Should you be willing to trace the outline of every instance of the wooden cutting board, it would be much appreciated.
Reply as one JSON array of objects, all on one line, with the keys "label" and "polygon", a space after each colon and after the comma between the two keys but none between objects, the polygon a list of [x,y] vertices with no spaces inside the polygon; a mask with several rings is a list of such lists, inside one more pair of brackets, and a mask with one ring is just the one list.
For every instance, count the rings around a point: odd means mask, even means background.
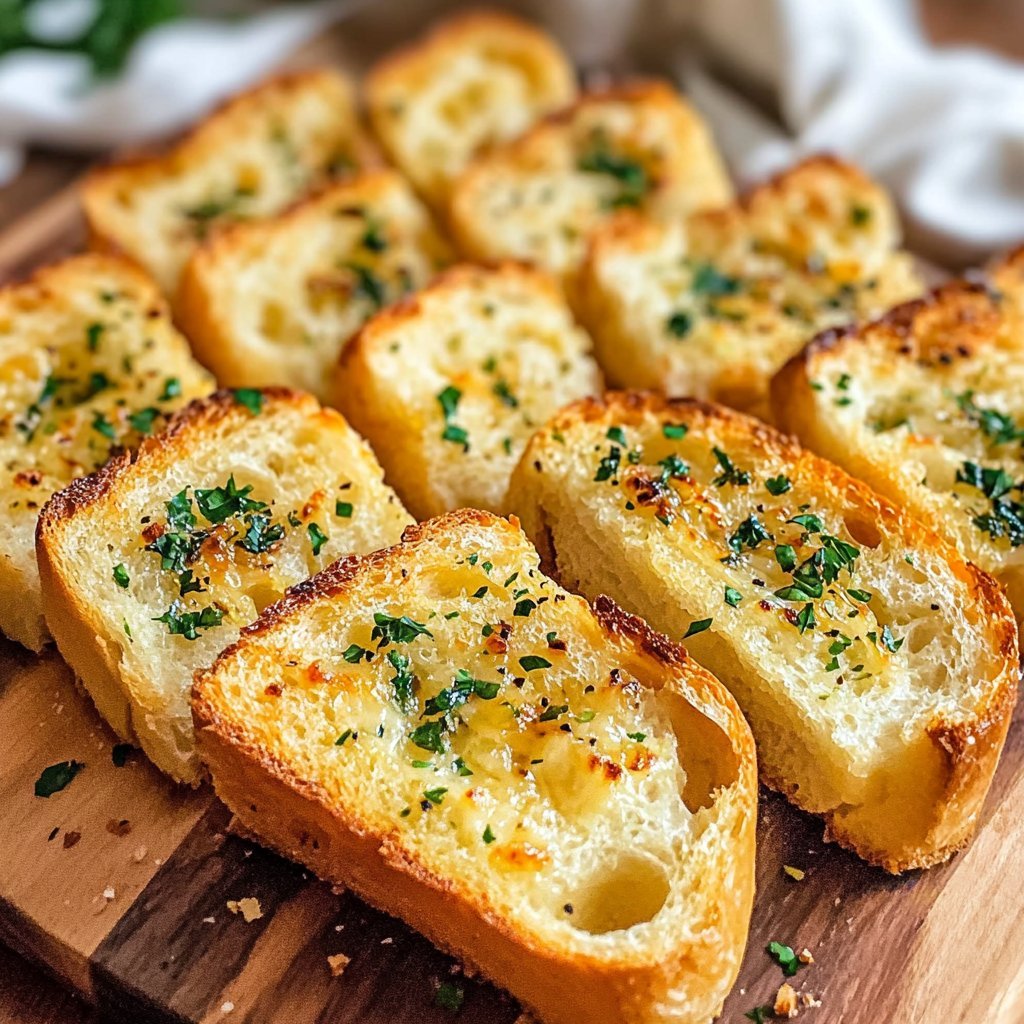
[{"label": "wooden cutting board", "polygon": [[[513,1001],[489,985],[464,977],[453,962],[397,921],[370,909],[350,894],[333,892],[306,873],[230,831],[230,816],[207,788],[194,791],[174,787],[136,754],[119,768],[112,759],[114,739],[55,654],[37,658],[0,639],[0,940],[43,964],[112,1018],[129,1021],[278,1024],[315,1022],[513,1024],[521,1013]],[[742,1022],[744,1013],[771,1002],[785,977],[764,950],[772,939],[812,953],[815,960],[790,981],[822,1004],[800,1009],[800,1020],[848,1024],[937,1021],[947,1024],[1021,1024],[1024,1011],[1024,710],[1013,723],[978,835],[969,849],[942,867],[896,880],[821,841],[821,823],[765,792],[760,806],[758,888],[746,960],[721,1019]],[[67,189],[28,213],[0,236],[0,282],[78,247],[83,239],[74,189]],[[407,2],[399,25],[375,7],[344,31],[310,46],[295,64],[331,58],[351,67],[366,63],[398,34],[408,36],[437,8],[436,2]],[[48,798],[34,796],[34,784],[44,767],[72,759],[86,765],[66,789]],[[465,994],[457,1014],[436,1004],[441,983],[455,983]],[[350,958],[342,973],[332,972],[330,957]],[[785,875],[786,864],[806,873],[800,882]]]},{"label": "wooden cutting board", "polygon": [[[172,785],[137,754],[117,768],[111,756],[115,741],[56,654],[38,658],[0,641],[0,939],[45,964],[110,1016],[128,1021],[311,1024],[315,1022],[514,1024],[520,1011],[496,989],[458,975],[456,965],[399,922],[366,907],[350,893],[335,893],[299,869],[229,831],[229,814],[206,787],[195,792]],[[764,950],[771,939],[811,951],[815,960],[792,981],[823,1004],[800,1012],[808,1022],[918,1022],[1019,1024],[1024,1014],[1024,722],[1017,715],[975,842],[945,866],[895,879],[820,841],[821,824],[766,792],[760,808],[758,886],[747,956],[722,1020],[743,1021],[743,1012],[772,1001],[783,976]],[[71,758],[86,765],[64,790],[46,799],[34,796],[34,782],[45,767]],[[444,980],[461,986],[466,998],[457,1016],[434,1002]],[[249,920],[228,906],[244,900],[262,916]],[[351,961],[335,978],[328,958],[340,953]],[[807,872],[800,882],[785,876],[784,864]]]}]

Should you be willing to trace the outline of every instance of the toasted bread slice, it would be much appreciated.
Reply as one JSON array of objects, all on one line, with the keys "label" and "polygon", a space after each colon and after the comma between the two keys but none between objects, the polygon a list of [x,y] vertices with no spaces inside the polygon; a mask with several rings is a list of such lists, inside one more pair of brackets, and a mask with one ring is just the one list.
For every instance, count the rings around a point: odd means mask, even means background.
[{"label": "toasted bread slice", "polygon": [[377,310],[424,283],[450,259],[450,252],[424,208],[396,171],[370,171],[334,185],[278,217],[230,226],[194,253],[183,274],[176,313],[200,360],[210,367],[223,385],[255,387],[281,384],[310,391],[322,398],[328,394],[332,371],[345,341]]},{"label": "toasted bread slice", "polygon": [[684,639],[691,654],[719,676],[742,705],[757,739],[762,779],[804,809],[825,816],[828,836],[892,873],[940,862],[969,840],[991,780],[1014,706],[1018,673],[1017,629],[1009,606],[992,577],[963,560],[952,546],[854,479],[758,421],[718,406],[634,392],[576,403],[535,436],[513,476],[509,501],[564,584],[588,595],[605,592],[658,627]]},{"label": "toasted bread slice", "polygon": [[[945,534],[971,560],[994,575],[1005,586],[1019,621],[1024,615],[1024,319],[1009,289],[1000,295],[977,283],[953,282],[860,328],[822,334],[780,371],[772,385],[774,413],[780,424],[799,435],[805,444],[842,465],[936,531]],[[1010,265],[996,276],[1008,276]]]},{"label": "toasted bread slice", "polygon": [[828,157],[811,158],[750,192],[736,204],[668,225],[624,215],[596,233],[579,279],[579,313],[593,335],[600,363],[615,386],[665,389],[670,394],[710,398],[763,415],[767,412],[770,376],[818,330],[873,315],[921,292],[923,286],[907,253],[897,251],[899,228],[893,205],[884,191],[853,167]]},{"label": "toasted bread slice", "polygon": [[81,255],[39,270],[30,280],[0,289],[0,476],[3,501],[0,507],[0,628],[9,637],[38,652],[50,637],[42,613],[34,546],[36,519],[45,499],[75,478],[95,470],[114,450],[137,443],[141,436],[159,428],[165,415],[193,397],[212,391],[213,379],[192,359],[186,342],[172,326],[166,306],[152,282],[128,261],[100,255]]},{"label": "toasted bread slice", "polygon": [[531,434],[564,404],[600,390],[601,382],[586,333],[577,327],[556,283],[542,273],[511,263],[492,270],[465,265],[449,270],[426,290],[373,318],[344,350],[331,400],[374,447],[390,481],[412,513],[421,520],[462,506],[501,511],[510,475]]},{"label": "toasted bread slice", "polygon": [[706,1021],[718,1011],[739,967],[750,912],[756,791],[753,744],[740,712],[720,684],[676,646],[602,597],[593,609],[540,573],[537,553],[515,524],[476,510],[461,510],[409,529],[396,548],[344,560],[290,592],[195,681],[193,711],[199,744],[220,796],[247,827],[276,849],[407,922],[518,997],[547,1024],[650,1024]]},{"label": "toasted bread slice", "polygon": [[455,240],[467,257],[487,261],[515,258],[570,278],[584,256],[588,235],[618,209],[631,206],[659,220],[672,220],[697,210],[728,202],[731,186],[707,129],[697,113],[666,83],[646,80],[586,94],[572,107],[549,116],[521,137],[475,159],[453,185],[450,218]]},{"label": "toasted bread slice", "polygon": [[222,223],[267,216],[280,211],[313,188],[334,177],[378,162],[376,151],[360,127],[351,84],[335,71],[319,69],[274,77],[228,101],[162,155],[121,161],[91,173],[82,187],[82,202],[93,246],[125,253],[150,272],[167,296],[173,299],[181,269],[191,251]]},{"label": "toasted bread slice", "polygon": [[411,519],[383,481],[381,469],[367,446],[335,411],[321,409],[312,397],[277,389],[218,393],[182,409],[163,433],[146,439],[135,454],[115,457],[99,473],[80,479],[50,499],[40,515],[37,544],[45,613],[59,648],[115,731],[124,739],[139,744],[161,769],[180,781],[194,783],[201,779],[188,704],[193,671],[206,665],[287,588],[346,553],[369,551],[396,540]]},{"label": "toasted bread slice", "polygon": [[519,135],[541,117],[574,101],[577,92],[575,74],[569,59],[550,36],[532,24],[498,11],[477,10],[457,15],[433,27],[424,37],[393,53],[372,68],[363,86],[372,127],[388,154],[425,199],[440,211],[445,205],[452,182],[476,154]]}]

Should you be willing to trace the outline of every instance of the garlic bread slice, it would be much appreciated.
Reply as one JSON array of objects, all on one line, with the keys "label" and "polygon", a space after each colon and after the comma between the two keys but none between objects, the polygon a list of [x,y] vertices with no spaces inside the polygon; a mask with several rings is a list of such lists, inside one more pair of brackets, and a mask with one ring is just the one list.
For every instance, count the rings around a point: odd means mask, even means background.
[{"label": "garlic bread slice", "polygon": [[852,477],[756,420],[717,406],[629,391],[578,403],[559,414],[529,444],[510,485],[510,504],[564,585],[588,595],[606,593],[671,636],[683,638],[690,653],[729,686],[749,719],[758,745],[761,778],[804,809],[826,817],[827,835],[892,873],[941,862],[966,843],[974,828],[1011,720],[1018,678],[1018,641],[1013,615],[995,580],[960,557],[955,548]]},{"label": "garlic bread slice", "polygon": [[570,279],[583,258],[590,233],[622,208],[633,208],[661,221],[671,221],[697,210],[728,203],[733,191],[706,125],[694,109],[667,83],[652,80],[629,83],[584,94],[572,107],[548,116],[524,135],[475,159],[453,184],[450,219],[455,241],[466,257],[487,262],[509,259],[530,263]]},{"label": "garlic bread slice", "polygon": [[290,592],[196,679],[192,708],[198,740],[218,793],[246,828],[277,850],[407,922],[517,997],[546,1024],[697,1024],[717,1013],[739,967],[750,914],[756,796],[753,744],[741,714],[722,686],[676,646],[602,597],[593,608],[540,573],[537,554],[516,525],[481,511],[462,510],[410,528],[396,548],[343,560]]},{"label": "garlic bread slice", "polygon": [[508,14],[492,10],[476,10],[456,15],[432,27],[425,35],[384,58],[373,67],[364,82],[364,92],[372,128],[393,162],[435,209],[443,210],[452,182],[476,154],[519,135],[541,117],[574,101],[577,93],[574,68],[555,40],[536,26]]},{"label": "garlic bread slice", "polygon": [[586,333],[576,325],[555,281],[541,273],[513,263],[490,270],[462,264],[448,271],[425,290],[373,318],[345,348],[330,399],[373,446],[391,482],[411,512],[420,520],[463,506],[502,511],[509,477],[531,434],[564,404],[600,390],[601,382]]},{"label": "garlic bread slice", "polygon": [[150,272],[168,298],[173,300],[180,272],[192,250],[224,223],[276,214],[311,190],[336,177],[380,162],[375,150],[360,125],[352,85],[334,70],[314,69],[271,78],[229,100],[163,153],[120,161],[90,173],[82,188],[82,202],[93,246],[126,254]]},{"label": "garlic bread slice", "polygon": [[894,304],[919,294],[923,286],[908,254],[898,250],[899,227],[894,206],[885,192],[857,169],[830,157],[811,158],[759,186],[733,205],[669,224],[623,215],[594,236],[578,282],[580,316],[594,337],[598,358],[613,386],[665,389],[669,394],[708,398],[765,416],[771,375],[818,330],[877,315]]},{"label": "garlic bread slice", "polygon": [[182,409],[163,433],[147,438],[133,455],[116,456],[104,468],[52,496],[41,513],[37,541],[45,613],[59,649],[111,726],[125,740],[139,744],[157,765],[176,780],[195,784],[201,779],[188,704],[193,673],[238,637],[240,630],[289,587],[345,554],[372,550],[395,541],[411,519],[382,479],[382,472],[369,448],[337,413],[320,407],[311,396],[275,389],[222,391]]},{"label": "garlic bread slice", "polygon": [[357,175],[333,186],[277,217],[228,227],[191,257],[183,275],[176,313],[197,354],[225,386],[258,387],[279,384],[310,391],[323,399],[329,394],[331,375],[343,345],[371,315],[428,281],[450,258],[449,250],[425,209],[396,171],[379,170]]},{"label": "garlic bread slice", "polygon": [[43,618],[34,547],[35,526],[39,511],[49,496],[75,478],[93,471],[115,452],[159,428],[166,416],[191,398],[212,391],[215,382],[192,358],[186,342],[171,324],[169,313],[155,285],[131,263],[114,257],[84,254],[38,270],[29,280],[0,289],[0,460],[3,498],[0,513],[0,631],[37,652],[50,637]]},{"label": "garlic bread slice", "polygon": [[921,300],[904,304],[873,323],[820,335],[779,372],[772,385],[774,415],[783,427],[797,434],[805,444],[840,464],[958,546],[964,556],[994,575],[1005,587],[1019,621],[1024,614],[1024,311],[1014,304],[1024,297],[1022,282],[1013,280],[1012,262],[996,270],[992,281],[1003,280],[1004,291],[967,281],[948,283]]}]

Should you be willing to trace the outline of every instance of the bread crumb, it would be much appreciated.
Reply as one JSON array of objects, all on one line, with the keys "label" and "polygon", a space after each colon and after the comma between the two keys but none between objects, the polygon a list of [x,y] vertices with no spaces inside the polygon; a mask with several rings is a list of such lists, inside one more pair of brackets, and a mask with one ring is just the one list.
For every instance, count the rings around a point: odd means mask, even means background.
[{"label": "bread crumb", "polygon": [[328,955],[327,959],[332,977],[339,977],[351,961],[351,958],[342,953],[338,953],[333,955]]},{"label": "bread crumb", "polygon": [[109,886],[104,889],[103,894],[102,893],[104,900],[111,901],[115,898],[116,894],[114,887]]},{"label": "bread crumb", "polygon": [[136,863],[141,863],[146,858],[148,851],[144,845],[136,848],[131,857],[132,861]]},{"label": "bread crumb", "polygon": [[253,897],[246,897],[238,901],[232,900],[227,901],[227,907],[231,912],[236,914],[241,913],[246,923],[250,923],[255,920],[262,918],[263,914],[258,898]]},{"label": "bread crumb", "polygon": [[202,918],[202,923],[209,924],[216,924],[216,919],[212,916]]},{"label": "bread crumb", "polygon": [[805,871],[790,865],[783,865],[783,872],[793,880],[798,882],[803,880],[805,876]]},{"label": "bread crumb", "polygon": [[783,983],[777,992],[773,1009],[776,1017],[787,1018],[792,1018],[798,1015],[797,993],[789,983]]},{"label": "bread crumb", "polygon": [[380,944],[384,945],[388,945],[393,943],[393,937],[386,937],[382,939]]},{"label": "bread crumb", "polygon": [[225,1014],[232,1012],[234,1010],[234,1006],[233,1002],[229,1001],[225,1001],[221,1007],[221,1012]]},{"label": "bread crumb", "polygon": [[814,1008],[821,1006],[821,1000],[814,997],[813,993],[803,992],[800,997],[802,1005],[805,1007]]},{"label": "bread crumb", "polygon": [[814,959],[810,950],[805,947],[798,954],[799,961],[804,964],[814,964]]}]

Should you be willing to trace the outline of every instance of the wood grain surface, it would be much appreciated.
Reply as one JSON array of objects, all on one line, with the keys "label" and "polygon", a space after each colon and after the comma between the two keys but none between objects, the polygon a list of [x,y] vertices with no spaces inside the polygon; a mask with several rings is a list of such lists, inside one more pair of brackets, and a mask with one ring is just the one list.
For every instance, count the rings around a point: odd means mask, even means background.
[{"label": "wood grain surface", "polygon": [[[520,1011],[506,995],[460,974],[458,966],[402,924],[366,907],[349,893],[334,893],[305,873],[230,831],[229,815],[206,788],[195,792],[171,786],[138,755],[119,768],[110,757],[114,740],[55,654],[38,660],[0,640],[0,939],[61,977],[66,991],[0,947],[0,1024],[99,1024],[102,1020],[294,1024],[318,1022],[514,1024]],[[800,1020],[854,1023],[937,1021],[959,1024],[1018,1024],[1024,1020],[1024,714],[1018,711],[974,844],[944,867],[894,880],[821,840],[821,823],[765,793],[760,806],[758,890],[746,960],[722,1019],[742,1022],[744,1013],[771,1002],[784,976],[764,950],[771,939],[809,950],[815,959],[790,982],[822,1005],[800,1010]],[[19,184],[0,193],[0,281],[78,247],[83,237],[72,180],[84,163],[74,158],[36,155]],[[296,58],[297,65],[327,60],[361,67],[396,36],[414,32],[438,5],[414,0],[398,25],[391,14],[368,11],[357,26],[319,40]],[[66,790],[47,799],[33,796],[33,782],[43,767],[72,757],[87,765]],[[983,3],[970,23],[971,38],[996,38],[991,11],[1001,5],[1005,24],[1022,24],[1022,6]],[[937,0],[930,7],[931,22],[946,41],[958,39],[956,3]],[[457,1017],[434,1001],[441,982],[456,983],[466,995]],[[258,900],[260,916],[250,921],[229,909],[229,901]],[[340,954],[350,961],[336,977],[328,958]],[[806,872],[801,882],[785,875],[785,864]]]}]

